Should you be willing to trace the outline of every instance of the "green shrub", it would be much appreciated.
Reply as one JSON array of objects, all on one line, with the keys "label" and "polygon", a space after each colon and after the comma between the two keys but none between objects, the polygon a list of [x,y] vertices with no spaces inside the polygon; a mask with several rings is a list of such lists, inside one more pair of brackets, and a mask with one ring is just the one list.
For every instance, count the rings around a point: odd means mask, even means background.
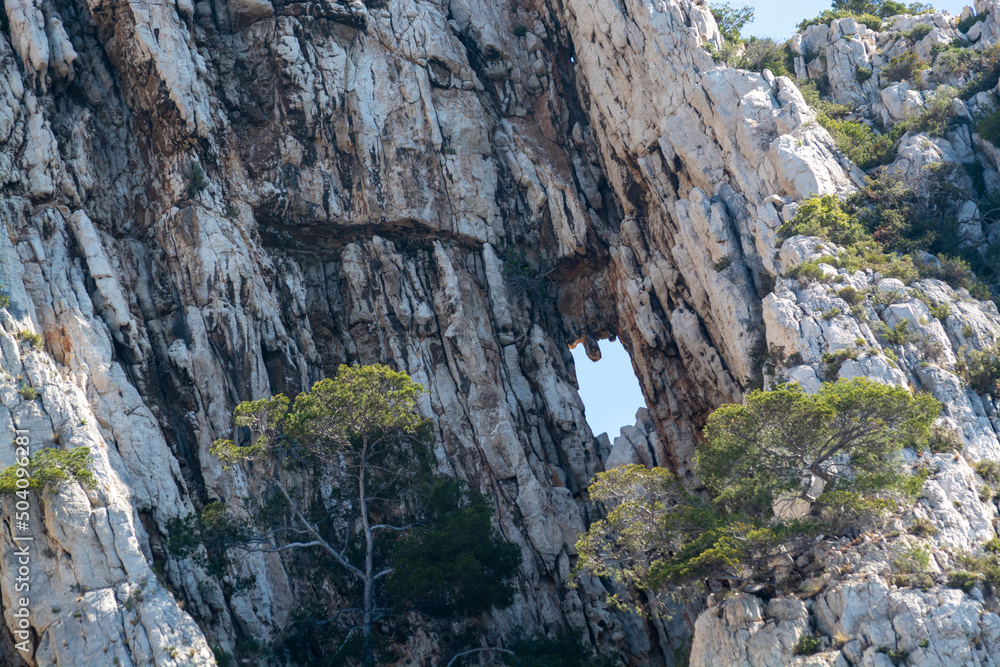
[{"label": "green shrub", "polygon": [[864,228],[844,210],[839,199],[834,195],[825,195],[820,197],[809,199],[802,203],[795,218],[783,224],[776,233],[781,241],[796,235],[816,236],[841,245],[850,245],[864,239],[866,235]]},{"label": "green shrub", "polygon": [[920,468],[916,474],[903,476],[898,484],[899,488],[906,497],[913,500],[921,497],[927,479],[930,473],[926,468]]},{"label": "green shrub", "polygon": [[[956,247],[957,221],[953,214],[955,197],[950,180],[956,178],[955,170],[931,169],[931,183],[928,187],[929,194],[920,196],[885,174],[877,174],[869,178],[867,186],[841,202],[834,196],[817,197],[803,202],[796,218],[779,227],[778,238],[783,240],[795,234],[816,235],[847,247],[835,257],[828,256],[799,265],[787,274],[803,282],[823,279],[820,262],[851,271],[868,269],[909,284],[921,278],[932,277],[945,280],[955,287],[967,286],[973,296],[989,297],[989,289],[974,277],[966,260],[939,256],[940,267],[929,262],[917,267],[908,255],[896,254],[924,249],[937,252]],[[935,311],[940,314],[945,311],[942,305]]]},{"label": "green shrub", "polygon": [[918,537],[927,537],[936,535],[939,531],[934,524],[928,518],[920,517],[913,521],[909,529],[910,533]]},{"label": "green shrub", "polygon": [[979,51],[971,51],[973,55],[963,58],[964,62],[960,64],[958,74],[963,75],[972,75],[970,80],[961,88],[960,97],[964,100],[970,99],[981,92],[986,92],[995,88],[1000,80],[1000,44],[994,44]]},{"label": "green shrub", "polygon": [[0,284],[0,308],[8,308],[11,303],[10,296],[9,292],[4,284]]},{"label": "green shrub", "polygon": [[915,54],[911,52],[906,53],[893,57],[883,69],[882,74],[885,79],[891,81],[909,81],[915,86],[919,86],[922,78],[922,72],[928,68],[927,64]]},{"label": "green shrub", "polygon": [[902,132],[895,134],[879,134],[866,124],[847,119],[850,107],[831,102],[822,98],[819,85],[815,81],[799,82],[799,88],[808,104],[816,110],[818,123],[829,132],[840,150],[853,162],[865,170],[892,162],[895,156],[895,144]]},{"label": "green shrub", "polygon": [[871,13],[856,13],[851,11],[840,9],[842,10],[824,10],[821,14],[814,18],[801,21],[797,27],[797,31],[802,31],[812,25],[830,25],[834,20],[842,18],[854,18],[857,23],[865,25],[869,29],[877,32],[881,30],[883,26],[883,22],[881,18]]},{"label": "green shrub", "polygon": [[988,15],[987,11],[982,13],[974,14],[969,16],[957,22],[956,27],[961,33],[966,33],[970,30],[972,26],[979,22],[984,21]]},{"label": "green shrub", "polygon": [[925,37],[932,31],[933,26],[925,23],[915,25],[911,30],[903,33],[903,37],[908,40],[915,42],[922,40]]},{"label": "green shrub", "polygon": [[950,307],[948,303],[936,303],[936,302],[929,306],[929,311],[932,317],[934,317],[943,323],[950,314]]},{"label": "green shrub", "polygon": [[896,257],[876,267],[877,271],[883,274],[884,277],[897,279],[908,285],[919,279],[919,272],[908,255],[901,257]]},{"label": "green shrub", "polygon": [[983,459],[975,463],[973,468],[978,475],[987,482],[991,484],[1000,484],[1000,465],[995,461],[987,459]]},{"label": "green shrub", "polygon": [[[979,298],[989,298],[991,292],[973,273],[973,269],[991,276],[990,262],[985,256],[959,245],[957,205],[972,195],[964,189],[964,169],[956,165],[933,166],[926,171],[926,192],[919,194],[904,186],[891,175],[881,172],[870,176],[865,187],[850,195],[843,205],[845,210],[856,217],[884,252],[907,253],[923,251],[938,255],[940,266],[924,261],[919,267],[905,266],[907,272],[916,269],[920,278],[934,278],[943,280],[956,288],[964,287]],[[868,260],[870,265],[875,262],[873,257]]]},{"label": "green shrub", "polygon": [[[211,576],[222,578],[230,565],[229,550],[235,547],[245,547],[252,536],[250,524],[246,521],[233,517],[228,513],[224,504],[218,501],[214,501],[207,504],[201,512],[168,519],[166,524],[167,534],[164,544],[169,554],[176,558],[191,558],[195,564],[206,569]],[[254,581],[250,580],[244,588],[249,588]]]},{"label": "green shrub", "polygon": [[852,12],[844,10],[825,10],[816,17],[812,19],[807,19],[800,22],[797,26],[797,30],[800,32],[813,25],[830,25],[834,20],[842,18],[850,18],[854,16]]},{"label": "green shrub", "polygon": [[553,300],[554,284],[549,276],[556,267],[550,259],[543,255],[532,258],[523,250],[510,246],[504,246],[499,249],[499,254],[503,261],[503,275],[508,288],[515,294],[520,294],[525,296],[536,305],[543,306]]},{"label": "green shrub", "polygon": [[39,396],[39,392],[32,387],[26,385],[19,390],[19,394],[26,400],[31,401],[36,400]]},{"label": "green shrub", "polygon": [[928,447],[932,453],[950,453],[956,451],[961,451],[964,447],[961,439],[957,433],[951,429],[940,425],[936,425],[931,428],[931,433],[928,442]]},{"label": "green shrub", "polygon": [[850,286],[847,286],[838,291],[838,297],[842,299],[850,305],[852,306],[858,304],[862,299],[855,288]]},{"label": "green shrub", "polygon": [[962,258],[943,255],[938,255],[939,265],[929,264],[919,266],[920,278],[931,278],[944,281],[956,289],[963,288],[967,289],[972,293],[978,291],[980,283],[973,272],[969,262]]},{"label": "green shrub", "polygon": [[949,86],[941,86],[926,98],[926,107],[924,111],[917,115],[903,121],[893,128],[894,133],[899,136],[908,131],[916,133],[924,132],[932,136],[942,137],[946,136],[951,116],[951,106],[953,99],[957,96],[957,92]]},{"label": "green shrub", "polygon": [[917,545],[915,546],[905,546],[898,551],[897,555],[891,562],[892,568],[897,572],[905,574],[924,572],[928,569],[930,562],[930,552],[922,546]]},{"label": "green shrub", "polygon": [[985,485],[981,485],[978,491],[978,495],[981,502],[987,502],[991,500],[994,494],[992,490],[989,485],[983,484]]},{"label": "green shrub", "polygon": [[978,199],[983,199],[987,193],[985,178],[985,168],[983,164],[977,160],[967,162],[962,164],[973,185],[973,189]]},{"label": "green shrub", "polygon": [[984,584],[985,592],[992,595],[1000,594],[1000,554],[992,553],[977,555],[966,553],[957,555],[956,561],[963,566],[965,571],[978,576],[979,580]]},{"label": "green shrub", "polygon": [[840,150],[853,162],[865,171],[889,163],[895,159],[896,149],[896,138],[889,134],[879,134],[864,123],[848,120],[838,120],[817,114],[817,120],[831,135]]},{"label": "green shrub", "polygon": [[703,48],[707,50],[712,57],[714,62],[721,64],[727,67],[736,67],[740,60],[741,46],[741,42],[723,41],[721,48],[716,49],[712,43],[703,44]]},{"label": "green shrub", "polygon": [[837,307],[833,307],[829,309],[822,312],[822,316],[824,320],[830,320],[836,317],[841,315],[843,312],[841,308]]},{"label": "green shrub", "polygon": [[894,667],[901,667],[906,664],[909,655],[909,651],[902,649],[884,646],[878,648],[876,652],[885,654]]},{"label": "green shrub", "polygon": [[917,588],[925,592],[929,590],[935,586],[935,581],[928,573],[917,573],[915,574],[897,575],[893,577],[893,581],[896,586],[901,588],[908,587]]},{"label": "green shrub", "polygon": [[802,286],[812,281],[820,281],[824,280],[825,274],[823,270],[819,265],[820,261],[814,260],[808,262],[804,262],[793,267],[785,274],[790,277],[798,280]]},{"label": "green shrub", "polygon": [[[94,481],[94,476],[90,470],[91,455],[88,447],[77,447],[70,450],[51,448],[43,448],[22,462],[28,473],[27,477],[18,476],[18,465],[10,466],[0,473],[0,495],[14,495],[25,488],[34,493],[41,493],[49,484],[54,488],[63,483],[74,481],[90,487]],[[25,479],[29,480],[26,487],[17,483]]]},{"label": "green shrub", "polygon": [[733,261],[728,256],[724,257],[714,264],[714,270],[717,272],[721,272],[730,267]]},{"label": "green shrub", "polygon": [[862,84],[870,79],[872,75],[872,69],[860,66],[856,68],[855,75],[856,81],[860,84]]},{"label": "green shrub", "polygon": [[32,349],[41,349],[44,344],[44,339],[42,335],[25,330],[18,333],[19,339],[29,344]]},{"label": "green shrub", "polygon": [[909,320],[902,320],[890,329],[887,325],[883,325],[881,333],[888,343],[895,345],[905,345],[915,340],[915,334],[909,330]]},{"label": "green shrub", "polygon": [[980,351],[976,350],[968,351],[962,348],[957,368],[959,373],[977,393],[983,393],[1000,391],[1000,341],[993,347]]},{"label": "green shrub", "polygon": [[232,667],[235,663],[235,659],[233,655],[220,647],[214,646],[212,649],[218,667]]},{"label": "green shrub", "polygon": [[517,545],[506,542],[490,523],[493,509],[487,497],[480,493],[466,491],[452,479],[436,487],[432,495],[429,525],[400,540],[392,560],[393,570],[386,584],[388,592],[401,601],[409,601],[415,608],[438,618],[476,616],[493,608],[504,609],[513,601],[514,590],[509,581],[516,575],[521,559],[521,550]]},{"label": "green shrub", "polygon": [[795,650],[796,655],[812,655],[818,652],[822,649],[822,642],[821,638],[811,634],[803,634],[800,637]]},{"label": "green shrub", "polygon": [[843,349],[839,349],[832,353],[824,353],[822,357],[822,361],[825,365],[824,372],[826,378],[832,380],[836,377],[843,363],[848,360],[853,360],[857,358],[857,353],[851,347]]},{"label": "green shrub", "polygon": [[611,656],[599,656],[583,640],[580,631],[568,631],[559,634],[552,638],[542,636],[528,639],[516,634],[506,646],[514,655],[506,654],[502,655],[504,664],[513,667],[612,667],[616,662]]},{"label": "green shrub", "polygon": [[1000,111],[996,111],[980,119],[977,125],[977,132],[984,141],[988,141],[995,146],[1000,146]]},{"label": "green shrub", "polygon": [[877,32],[882,30],[883,26],[883,22],[881,18],[870,13],[863,13],[859,14],[855,14],[854,17],[857,23],[865,25],[869,29]]},{"label": "green shrub", "polygon": [[784,76],[794,72],[794,66],[789,59],[789,52],[787,42],[780,42],[771,38],[750,36],[744,43],[742,51],[731,66],[742,69],[759,72],[768,69],[776,76]]},{"label": "green shrub", "polygon": [[187,183],[187,190],[189,197],[193,197],[208,186],[208,182],[205,178],[205,175],[200,164],[194,163],[189,171],[185,175]]},{"label": "green shrub", "polygon": [[522,24],[518,24],[520,25],[515,26],[513,30],[514,35],[519,38],[525,37],[528,31],[526,26]]},{"label": "green shrub", "polygon": [[978,573],[963,571],[955,571],[948,574],[947,585],[950,588],[962,590],[963,592],[968,593],[983,580],[983,576]]},{"label": "green shrub", "polygon": [[990,553],[996,554],[1000,553],[1000,538],[996,537],[993,537],[984,544],[984,550]]}]

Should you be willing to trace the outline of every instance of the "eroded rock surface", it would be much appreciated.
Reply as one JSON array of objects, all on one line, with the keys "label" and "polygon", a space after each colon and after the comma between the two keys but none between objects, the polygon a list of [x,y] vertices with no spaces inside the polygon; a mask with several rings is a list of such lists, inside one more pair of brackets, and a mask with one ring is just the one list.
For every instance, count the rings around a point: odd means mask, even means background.
[{"label": "eroded rock surface", "polygon": [[[762,379],[761,350],[774,343],[803,362],[780,371],[811,390],[823,379],[822,354],[866,342],[838,372],[929,390],[945,403],[946,422],[963,436],[962,456],[936,455],[928,493],[913,512],[939,527],[931,547],[974,548],[994,533],[995,505],[979,501],[970,461],[1000,458],[998,404],[969,390],[954,372],[959,347],[986,348],[1000,333],[996,308],[932,281],[904,287],[876,275],[830,273],[844,285],[899,292],[900,300],[866,317],[820,315],[841,302],[830,286],[781,278],[783,271],[825,251],[809,238],[776,247],[775,233],[805,196],[848,193],[863,178],[822,129],[791,79],[718,68],[701,45],[721,40],[707,4],[688,0],[503,4],[482,0],[345,3],[19,0],[6,3],[9,31],[0,35],[0,174],[6,235],[0,235],[0,278],[12,300],[0,315],[2,441],[27,428],[35,446],[89,446],[94,453],[95,486],[69,488],[34,505],[33,652],[6,654],[30,664],[213,664],[211,646],[228,651],[245,638],[269,641],[286,625],[304,587],[274,554],[248,556],[219,580],[164,547],[172,522],[218,498],[235,506],[260,483],[222,470],[207,450],[213,439],[231,435],[231,410],[241,400],[302,390],[345,363],[389,362],[428,388],[420,410],[435,423],[437,465],[495,498],[497,526],[524,554],[515,604],[482,620],[483,636],[580,629],[588,642],[628,664],[670,664],[694,627],[692,664],[878,664],[877,649],[918,643],[941,664],[989,664],[997,649],[997,617],[972,596],[938,587],[921,595],[886,584],[888,552],[845,547],[843,573],[869,567],[859,580],[832,575],[821,598],[737,596],[693,619],[644,619],[609,609],[605,584],[593,579],[569,588],[576,537],[595,516],[583,493],[593,474],[624,460],[672,466],[696,484],[689,464],[705,416]],[[620,441],[596,440],[585,422],[568,344],[619,335],[630,352],[649,409]],[[799,37],[802,48],[821,48],[836,93],[894,122],[927,101],[915,91],[838,85],[841,70],[872,61],[880,37],[844,22]],[[916,344],[889,358],[873,330],[875,320],[906,321],[941,350],[933,360]],[[899,152],[912,167],[984,151],[980,142],[952,137]],[[791,658],[799,634],[845,632],[848,642],[809,658]],[[446,655],[440,643],[417,631],[398,650],[430,663]],[[926,47],[955,38],[954,19],[935,17]],[[0,537],[4,575],[16,567],[10,529]],[[524,251],[538,274],[512,276],[510,258]],[[920,294],[951,307],[943,322],[929,316]],[[896,609],[911,603],[926,611],[891,629]],[[995,233],[970,212],[969,242]],[[2,599],[8,632],[16,628],[11,588]],[[992,16],[976,32],[985,45],[997,30]],[[17,338],[22,330],[44,335],[40,350]],[[870,605],[841,602],[869,585]],[[13,463],[12,448],[0,445],[0,465]],[[30,401],[17,392],[26,385],[41,393]],[[231,584],[252,574],[249,590]]]}]

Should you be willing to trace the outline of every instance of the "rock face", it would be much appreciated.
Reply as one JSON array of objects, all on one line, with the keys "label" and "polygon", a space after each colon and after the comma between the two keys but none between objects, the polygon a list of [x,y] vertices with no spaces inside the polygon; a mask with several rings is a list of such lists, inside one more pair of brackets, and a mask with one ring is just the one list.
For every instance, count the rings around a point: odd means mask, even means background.
[{"label": "rock face", "polygon": [[[437,465],[495,498],[499,530],[524,550],[517,601],[483,620],[484,636],[580,629],[588,642],[628,664],[669,664],[687,640],[684,619],[646,620],[612,611],[600,580],[568,588],[576,538],[595,515],[583,491],[604,465],[633,460],[671,466],[691,479],[690,460],[706,415],[721,403],[738,401],[761,371],[762,350],[773,343],[802,361],[780,371],[808,388],[819,386],[823,354],[865,340],[865,352],[840,366],[839,377],[864,376],[929,390],[945,403],[947,423],[962,434],[964,456],[936,455],[928,492],[914,513],[938,526],[935,556],[947,568],[945,547],[971,549],[995,534],[996,507],[979,500],[970,461],[1000,458],[998,404],[971,391],[954,372],[958,347],[986,348],[1000,335],[997,309],[932,280],[907,287],[876,275],[832,273],[845,285],[899,293],[899,300],[865,318],[819,316],[839,301],[828,285],[783,279],[780,273],[818,253],[815,240],[788,241],[776,254],[775,232],[807,195],[846,193],[861,182],[790,79],[717,67],[701,45],[721,40],[708,6],[692,0],[502,4],[485,0],[358,2],[189,2],[10,0],[0,46],[0,181],[3,187],[0,276],[11,302],[0,314],[1,466],[14,463],[14,428],[28,431],[33,448],[89,446],[94,453],[95,484],[32,500],[31,651],[17,650],[13,500],[5,500],[0,566],[7,656],[29,664],[214,664],[211,646],[229,651],[247,637],[267,641],[287,624],[303,586],[275,554],[246,557],[220,580],[164,547],[174,521],[219,498],[232,504],[260,490],[257,480],[225,472],[207,452],[212,440],[232,434],[231,411],[240,400],[300,391],[345,363],[391,363],[428,388],[420,410],[435,423]],[[879,664],[881,646],[916,647],[942,664],[995,664],[1000,620],[976,598],[948,588],[919,593],[889,587],[885,553],[850,546],[819,599],[735,597],[708,610],[693,624],[692,664]],[[595,439],[585,421],[568,344],[619,335],[631,355],[649,409],[619,444]],[[844,23],[797,38],[823,49],[836,93],[893,121],[926,102],[919,94],[837,85],[838,62],[866,63],[874,35],[833,56],[830,34],[859,29]],[[891,325],[904,319],[941,350],[932,363],[918,344],[889,359],[872,330],[876,317]],[[791,658],[799,636],[808,629],[847,638],[829,657]],[[433,661],[448,655],[439,643],[415,632],[399,651]],[[983,148],[949,138],[935,155],[899,152],[914,163]],[[955,38],[954,20],[935,15],[930,45]],[[922,294],[951,307],[943,323],[929,316]],[[525,252],[537,275],[514,275],[515,252]],[[970,241],[995,233],[970,213]],[[997,31],[992,13],[977,31],[985,45]],[[20,333],[39,332],[45,343],[35,348]],[[231,584],[252,574],[257,584],[245,590]]]}]

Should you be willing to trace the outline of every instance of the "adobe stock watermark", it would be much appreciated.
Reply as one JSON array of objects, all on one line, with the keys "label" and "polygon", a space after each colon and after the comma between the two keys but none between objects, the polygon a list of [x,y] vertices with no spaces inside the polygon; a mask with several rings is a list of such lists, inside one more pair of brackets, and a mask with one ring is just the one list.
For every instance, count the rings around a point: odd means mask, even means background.
[{"label": "adobe stock watermark", "polygon": [[16,567],[11,569],[14,579],[14,596],[11,614],[14,618],[13,634],[16,640],[15,646],[20,652],[29,653],[33,650],[30,642],[31,630],[30,591],[31,579],[31,546],[33,542],[30,515],[30,471],[28,467],[30,454],[30,440],[28,431],[23,429],[15,429],[15,454],[16,486],[14,506],[15,511],[11,529],[13,540],[15,544],[14,556],[16,561]]}]

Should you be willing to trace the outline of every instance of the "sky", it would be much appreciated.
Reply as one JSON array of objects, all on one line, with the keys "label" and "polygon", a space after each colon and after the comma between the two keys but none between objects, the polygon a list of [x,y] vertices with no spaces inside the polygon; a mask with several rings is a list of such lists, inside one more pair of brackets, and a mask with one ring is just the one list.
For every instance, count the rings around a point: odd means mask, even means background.
[{"label": "sky", "polygon": [[[797,24],[805,19],[815,17],[822,11],[830,8],[830,0],[799,0],[792,2],[788,0],[729,0],[728,4],[734,7],[750,6],[755,9],[754,21],[740,31],[743,36],[756,36],[786,39],[793,35]],[[947,11],[956,16],[960,14],[964,6],[973,4],[972,0],[938,0],[930,3],[938,10]],[[904,0],[909,4],[910,0]]]},{"label": "sky", "polygon": [[587,357],[582,343],[572,350],[581,397],[585,405],[587,421],[595,436],[607,431],[612,442],[619,434],[622,426],[635,424],[635,412],[645,405],[637,379],[633,371],[629,355],[618,341],[612,342],[603,340],[598,343],[603,357],[599,362],[593,362]]}]

